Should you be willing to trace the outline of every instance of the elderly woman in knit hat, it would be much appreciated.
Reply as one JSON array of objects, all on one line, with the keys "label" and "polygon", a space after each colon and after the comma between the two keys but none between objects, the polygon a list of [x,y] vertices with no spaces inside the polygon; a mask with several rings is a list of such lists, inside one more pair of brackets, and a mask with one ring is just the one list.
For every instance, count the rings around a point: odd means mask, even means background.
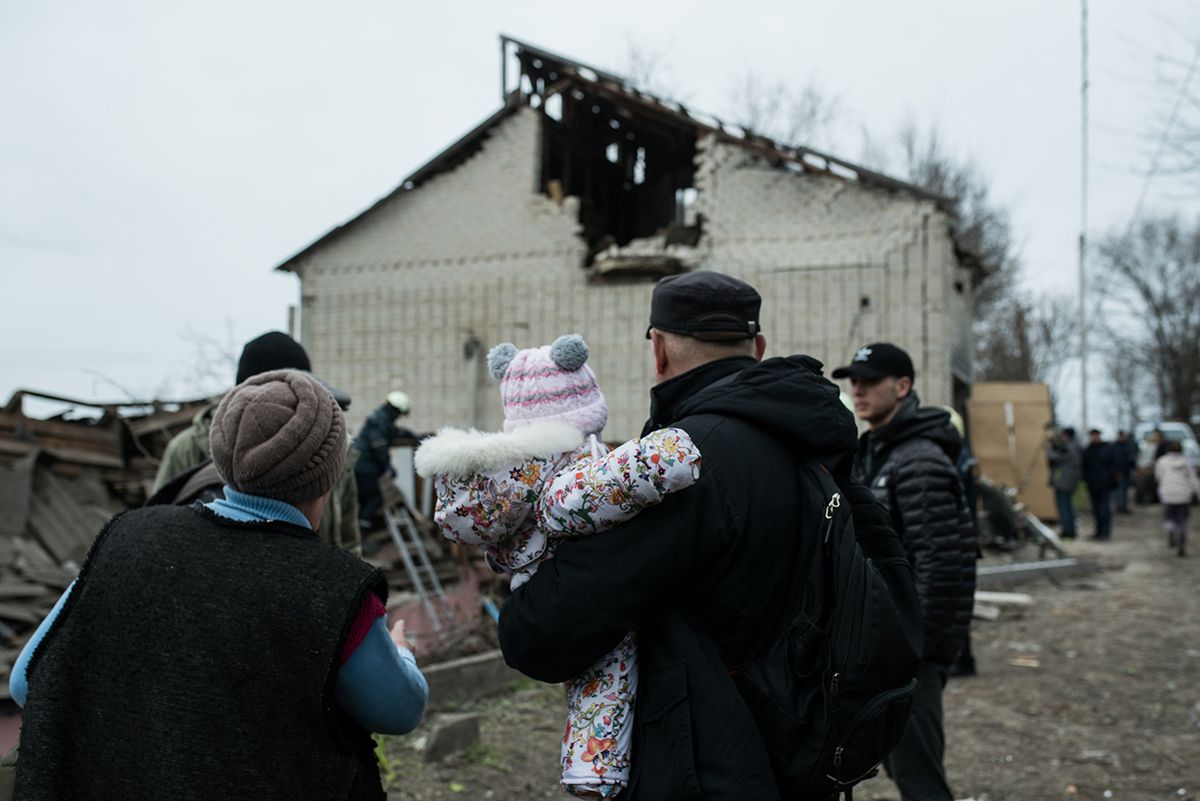
[{"label": "elderly woman in knit hat", "polygon": [[281,370],[252,377],[233,389],[216,410],[210,437],[214,461],[226,485],[224,498],[205,505],[148,507],[118,515],[99,534],[80,573],[21,654],[11,676],[12,695],[24,708],[21,754],[16,777],[17,799],[160,798],[183,799],[384,799],[370,732],[406,733],[421,720],[428,693],[400,623],[388,632],[384,616],[387,588],[382,573],[351,554],[320,541],[314,533],[347,454],[343,414],[327,389],[303,371]]}]

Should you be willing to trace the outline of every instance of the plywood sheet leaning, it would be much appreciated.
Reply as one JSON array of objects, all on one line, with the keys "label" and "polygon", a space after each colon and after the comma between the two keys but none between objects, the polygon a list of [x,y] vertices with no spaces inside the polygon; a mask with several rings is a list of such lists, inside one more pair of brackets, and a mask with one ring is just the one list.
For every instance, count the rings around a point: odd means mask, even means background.
[{"label": "plywood sheet leaning", "polygon": [[1052,490],[1049,486],[1049,471],[1044,452],[1046,428],[1052,421],[1052,409],[1049,390],[1045,384],[1017,382],[974,383],[968,406],[971,446],[982,474],[996,483],[1018,488],[1020,502],[1041,519],[1055,519],[1057,514]]}]

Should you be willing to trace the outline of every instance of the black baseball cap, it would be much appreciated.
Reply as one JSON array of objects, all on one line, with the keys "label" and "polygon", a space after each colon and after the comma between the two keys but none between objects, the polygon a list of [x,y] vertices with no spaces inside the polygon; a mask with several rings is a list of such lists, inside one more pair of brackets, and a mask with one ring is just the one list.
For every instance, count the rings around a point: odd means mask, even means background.
[{"label": "black baseball cap", "polygon": [[705,341],[730,341],[753,338],[761,332],[760,314],[762,297],[752,286],[736,278],[712,271],[696,271],[665,277],[656,284],[652,294],[649,327],[645,336],[650,337],[649,328],[688,336]]},{"label": "black baseball cap", "polygon": [[833,370],[832,377],[836,379],[855,377],[871,380],[877,380],[887,377],[915,377],[912,360],[904,350],[890,343],[872,343],[861,348],[856,352],[850,364]]}]

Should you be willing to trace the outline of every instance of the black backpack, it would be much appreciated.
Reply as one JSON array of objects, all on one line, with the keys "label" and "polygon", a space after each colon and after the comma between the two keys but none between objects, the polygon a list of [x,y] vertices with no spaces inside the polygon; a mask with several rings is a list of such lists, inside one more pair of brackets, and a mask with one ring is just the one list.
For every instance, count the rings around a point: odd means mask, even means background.
[{"label": "black backpack", "polygon": [[731,672],[761,731],[783,798],[823,801],[876,774],[880,763],[899,741],[908,718],[922,646],[921,612],[912,571],[900,541],[889,524],[887,511],[864,486],[837,481],[822,463],[807,460],[799,466],[799,491],[805,518],[798,536],[822,538],[819,546],[801,550],[815,555],[808,571],[797,571],[802,608],[770,651]]}]

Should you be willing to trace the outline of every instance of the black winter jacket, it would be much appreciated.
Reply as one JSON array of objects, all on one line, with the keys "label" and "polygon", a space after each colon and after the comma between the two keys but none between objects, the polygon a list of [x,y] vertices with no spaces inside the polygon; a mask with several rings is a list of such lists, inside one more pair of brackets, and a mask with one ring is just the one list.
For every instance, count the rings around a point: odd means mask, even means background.
[{"label": "black winter jacket", "polygon": [[815,547],[796,536],[801,515],[796,490],[800,456],[849,456],[856,440],[853,420],[815,360],[798,356],[761,362],[739,356],[707,364],[655,387],[648,430],[671,424],[688,432],[700,449],[703,464],[698,482],[614,529],[593,536],[564,541],[530,581],[516,590],[504,606],[500,622],[500,640],[508,664],[536,679],[560,683],[584,671],[633,629],[639,637],[639,690],[635,709],[631,783],[622,801],[684,801],[688,799],[778,801],[779,795],[759,732],[728,671],[756,657],[777,639],[798,608],[801,590],[793,579]]},{"label": "black winter jacket", "polygon": [[1116,485],[1116,478],[1120,470],[1117,458],[1117,446],[1108,443],[1100,442],[1098,443],[1089,443],[1083,452],[1083,477],[1090,490],[1094,492],[1111,489]]},{"label": "black winter jacket", "polygon": [[394,407],[385,403],[370,413],[354,441],[354,446],[359,454],[355,467],[355,471],[371,475],[383,475],[390,466],[389,448],[404,441],[417,439],[409,429],[396,427],[395,422],[400,415]]},{"label": "black winter jacket", "polygon": [[921,407],[915,392],[903,401],[895,418],[883,428],[861,436],[853,477],[870,487],[891,512],[892,521],[913,566],[922,607],[925,635],[924,659],[945,664],[953,663],[965,642],[972,613],[978,543],[955,464],[963,444],[944,410]]}]

